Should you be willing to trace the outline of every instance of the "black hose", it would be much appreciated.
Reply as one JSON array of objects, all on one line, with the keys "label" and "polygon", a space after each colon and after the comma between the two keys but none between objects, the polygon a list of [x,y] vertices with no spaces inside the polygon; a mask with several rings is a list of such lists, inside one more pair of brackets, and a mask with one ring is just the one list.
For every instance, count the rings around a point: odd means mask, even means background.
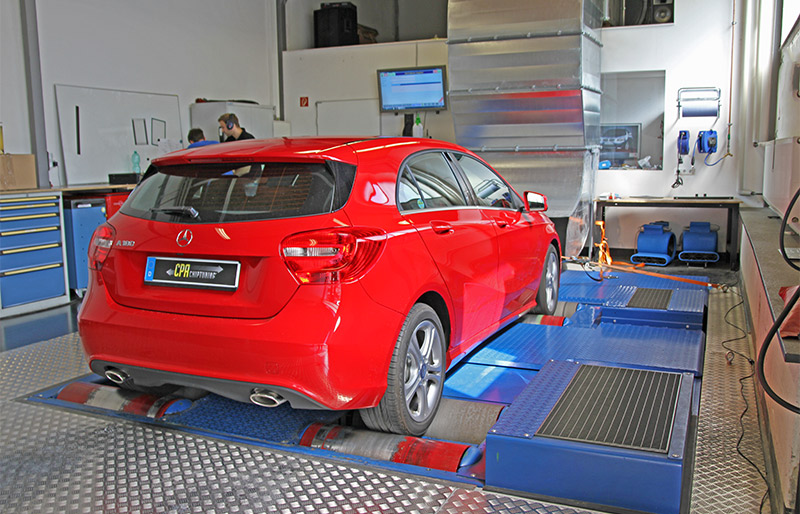
[{"label": "black hose", "polygon": [[[769,346],[785,319],[800,298],[800,287],[798,287],[794,294],[786,303],[784,308],[769,330],[761,346],[757,360],[756,375],[766,394],[782,407],[796,414],[800,414],[800,407],[790,403],[776,393],[768,384],[765,376],[764,365],[765,356]],[[794,264],[788,257],[786,253],[784,241],[784,236],[789,215],[800,196],[800,189],[798,189],[790,202],[782,219],[779,236],[779,241],[781,253],[785,261],[795,270],[800,271],[800,267]]]}]

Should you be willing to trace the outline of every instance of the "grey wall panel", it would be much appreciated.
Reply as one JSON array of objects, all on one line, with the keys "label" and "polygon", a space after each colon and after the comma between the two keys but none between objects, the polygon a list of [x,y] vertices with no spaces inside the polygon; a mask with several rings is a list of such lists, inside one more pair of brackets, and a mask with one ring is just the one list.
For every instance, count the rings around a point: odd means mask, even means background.
[{"label": "grey wall panel", "polygon": [[599,0],[561,0],[541,1],[519,0],[449,0],[448,5],[448,37],[450,41],[474,38],[514,37],[531,33],[537,34],[580,33],[587,30],[593,32],[602,25],[602,6]]},{"label": "grey wall panel", "polygon": [[583,106],[583,116],[585,143],[588,146],[600,145],[600,125],[601,115],[600,111],[601,107],[601,94],[593,91],[582,90]]},{"label": "grey wall panel", "polygon": [[523,91],[476,94],[464,93],[451,94],[450,103],[455,125],[456,138],[459,143],[470,148],[512,149],[516,147],[535,148],[556,146],[581,147],[597,143],[599,139],[599,93],[586,90],[575,89],[571,90],[540,92]]},{"label": "grey wall panel", "polygon": [[549,195],[551,216],[568,220],[562,243],[565,255],[578,255],[592,227],[594,186],[598,157],[601,88],[599,27],[602,17],[601,0],[448,0],[448,64],[450,104],[457,142],[478,152],[501,172],[519,191],[534,190]]},{"label": "grey wall panel", "polygon": [[585,88],[600,90],[600,47],[598,43],[584,36],[574,35],[570,36],[538,37],[521,39],[477,42],[473,43],[450,44],[448,49],[449,81],[451,91],[467,90]]}]

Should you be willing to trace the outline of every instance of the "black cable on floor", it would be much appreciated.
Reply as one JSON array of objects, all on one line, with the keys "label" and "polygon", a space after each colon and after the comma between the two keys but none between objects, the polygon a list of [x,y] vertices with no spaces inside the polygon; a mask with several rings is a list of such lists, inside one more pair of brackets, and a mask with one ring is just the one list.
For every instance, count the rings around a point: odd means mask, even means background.
[{"label": "black cable on floor", "polygon": [[596,282],[601,282],[604,280],[601,278],[596,278],[591,275],[589,270],[587,270],[586,263],[582,263],[581,266],[585,274],[592,280]]},{"label": "black cable on floor", "polygon": [[727,351],[726,358],[731,365],[736,355],[740,355],[750,365],[751,371],[749,374],[738,379],[740,384],[740,394],[746,406],[739,416],[740,434],[736,444],[736,452],[755,469],[761,477],[766,486],[766,490],[761,500],[759,510],[759,514],[761,513],[770,492],[770,486],[765,475],[761,470],[758,465],[743,453],[741,449],[741,444],[745,435],[745,431],[744,418],[749,410],[749,404],[745,390],[745,381],[753,378],[755,374],[755,360],[727,345],[730,343],[747,338],[747,332],[743,329],[729,320],[728,318],[735,308],[743,305],[744,301],[743,296],[739,293],[729,288],[728,291],[739,296],[739,302],[729,308],[723,318],[725,323],[742,333],[741,336],[724,340],[719,344]]}]

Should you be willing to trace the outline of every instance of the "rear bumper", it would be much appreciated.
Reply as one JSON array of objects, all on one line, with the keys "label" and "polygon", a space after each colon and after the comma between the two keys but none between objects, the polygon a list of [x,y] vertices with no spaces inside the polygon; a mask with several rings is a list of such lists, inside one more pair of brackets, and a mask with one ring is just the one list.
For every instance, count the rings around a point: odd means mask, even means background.
[{"label": "rear bumper", "polygon": [[402,315],[373,302],[358,283],[333,286],[303,286],[276,317],[260,320],[182,315],[128,308],[115,303],[100,284],[92,283],[79,314],[79,333],[92,370],[100,375],[110,366],[126,372],[137,385],[154,386],[169,383],[205,389],[239,401],[248,401],[254,387],[270,389],[284,396],[296,408],[354,409],[375,406],[386,389],[386,375],[397,336],[404,319]]}]

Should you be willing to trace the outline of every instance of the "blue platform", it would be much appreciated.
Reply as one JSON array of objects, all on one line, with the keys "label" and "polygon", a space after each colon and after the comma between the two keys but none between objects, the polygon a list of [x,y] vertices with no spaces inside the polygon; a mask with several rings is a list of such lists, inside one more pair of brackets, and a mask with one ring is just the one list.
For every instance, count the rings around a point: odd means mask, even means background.
[{"label": "blue platform", "polygon": [[[573,302],[589,306],[600,306],[599,322],[634,324],[700,330],[704,329],[705,317],[707,309],[708,288],[701,285],[681,282],[659,277],[629,273],[611,273],[610,277],[598,282],[582,271],[567,271],[562,274],[561,287],[559,295],[560,301]],[[663,309],[632,307],[628,306],[637,291],[643,289],[672,291],[668,305]],[[707,277],[680,277],[706,282]]]},{"label": "blue platform", "polygon": [[548,499],[587,503],[600,508],[606,507],[656,513],[676,514],[681,511],[681,490],[686,454],[686,442],[691,408],[693,379],[690,374],[681,374],[667,452],[645,451],[541,436],[537,433],[582,365],[564,361],[547,363],[512,405],[503,411],[486,439],[486,485],[495,489],[524,492]]},{"label": "blue platform", "polygon": [[681,372],[686,371],[698,376],[702,374],[704,347],[704,334],[698,330],[686,330],[636,325],[603,323],[595,328],[549,326],[520,324],[516,325],[478,351],[469,361],[473,364],[539,370],[550,360],[570,360],[582,362]]}]

